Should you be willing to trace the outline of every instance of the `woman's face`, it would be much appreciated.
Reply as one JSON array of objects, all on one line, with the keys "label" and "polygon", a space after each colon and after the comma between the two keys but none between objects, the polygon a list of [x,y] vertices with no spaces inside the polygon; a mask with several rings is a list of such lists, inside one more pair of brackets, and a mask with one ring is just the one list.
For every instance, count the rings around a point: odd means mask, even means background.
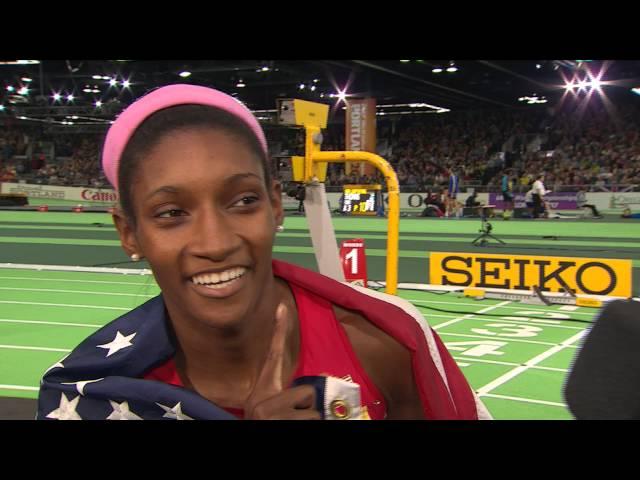
[{"label": "woman's face", "polygon": [[148,260],[170,312],[178,317],[187,318],[216,327],[234,326],[258,307],[264,289],[273,284],[271,257],[276,225],[283,223],[280,186],[276,184],[267,190],[260,160],[240,138],[223,131],[206,128],[195,128],[171,132],[163,137],[140,162],[131,189],[136,221],[135,229],[118,227],[126,250],[133,249]]}]

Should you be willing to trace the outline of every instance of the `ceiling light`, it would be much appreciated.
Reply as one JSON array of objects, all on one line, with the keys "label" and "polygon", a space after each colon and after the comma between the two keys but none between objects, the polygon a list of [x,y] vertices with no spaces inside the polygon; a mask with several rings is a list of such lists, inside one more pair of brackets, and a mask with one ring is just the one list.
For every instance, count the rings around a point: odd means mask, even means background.
[{"label": "ceiling light", "polygon": [[636,94],[640,95],[640,87],[635,87],[637,88],[632,88],[631,91]]},{"label": "ceiling light", "polygon": [[305,84],[303,83],[302,82],[299,86],[299,89],[302,90],[305,88]]},{"label": "ceiling light", "polygon": [[263,72],[266,72],[270,70],[271,69],[267,66],[265,66],[261,68],[262,73]]},{"label": "ceiling light", "polygon": [[5,110],[5,106],[4,105],[0,105],[0,111],[4,111]]},{"label": "ceiling light", "polygon": [[28,77],[22,77],[21,80],[25,82],[32,82],[32,79]]},{"label": "ceiling light", "polygon": [[112,86],[116,86],[117,84],[117,82],[115,78],[110,78],[109,81],[109,85]]},{"label": "ceiling light", "polygon": [[242,88],[246,87],[246,84],[244,83],[242,79],[240,79],[236,85],[237,88]]},{"label": "ceiling light", "polygon": [[125,80],[122,82],[122,86],[125,88],[129,88],[130,85],[130,81],[129,80]]},{"label": "ceiling light", "polygon": [[541,69],[542,67],[542,65],[540,64],[536,64],[536,69]]},{"label": "ceiling light", "polygon": [[313,84],[310,88],[311,91],[315,91],[316,90],[316,86],[314,85]]},{"label": "ceiling light", "polygon": [[52,96],[53,100],[55,101],[59,101],[61,99],[61,95],[58,93],[54,93]]},{"label": "ceiling light", "polygon": [[73,101],[75,97],[71,94],[68,94],[66,98],[69,102]]},{"label": "ceiling light", "polygon": [[444,70],[441,68],[437,67],[432,69],[432,73],[440,73]]},{"label": "ceiling light", "polygon": [[95,103],[95,107],[98,108],[100,108],[102,106],[102,102],[100,101],[96,101]]},{"label": "ceiling light", "polygon": [[84,91],[82,92],[88,93],[92,93],[92,89],[86,88],[82,90]]},{"label": "ceiling light", "polygon": [[191,72],[187,71],[183,71],[179,73],[179,76],[183,78],[187,78],[187,77],[191,76]]},{"label": "ceiling light", "polygon": [[406,63],[410,62],[410,60],[400,60],[401,63]]},{"label": "ceiling light", "polygon": [[16,89],[12,86],[10,85],[6,87],[6,90],[10,92],[12,92]]},{"label": "ceiling light", "polygon": [[22,87],[18,90],[18,94],[21,95],[27,95],[29,93],[29,89],[26,87]]},{"label": "ceiling light", "polygon": [[93,75],[92,78],[98,80],[103,79],[103,77],[99,75]]},{"label": "ceiling light", "polygon": [[458,68],[454,66],[451,66],[446,69],[447,72],[451,72],[452,73],[458,71]]}]

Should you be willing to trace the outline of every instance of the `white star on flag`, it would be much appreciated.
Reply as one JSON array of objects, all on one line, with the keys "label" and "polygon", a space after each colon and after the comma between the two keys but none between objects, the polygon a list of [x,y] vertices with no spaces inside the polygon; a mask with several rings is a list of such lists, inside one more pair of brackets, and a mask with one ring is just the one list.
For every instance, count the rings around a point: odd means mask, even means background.
[{"label": "white star on flag", "polygon": [[77,390],[83,397],[84,395],[84,389],[86,385],[86,384],[100,381],[104,379],[104,377],[99,379],[73,382],[62,382],[63,385],[76,385]]},{"label": "white star on flag", "polygon": [[129,406],[127,401],[120,403],[110,400],[109,401],[114,411],[105,419],[107,420],[142,420],[142,418],[138,416],[134,413],[130,411]]},{"label": "white star on flag", "polygon": [[71,354],[67,354],[60,360],[55,364],[50,367],[44,372],[43,376],[45,376],[49,371],[54,369],[55,368],[64,368],[64,365],[61,363]]},{"label": "white star on flag", "polygon": [[182,412],[181,407],[181,402],[178,402],[172,409],[157,402],[155,403],[167,412],[163,416],[163,418],[167,418],[179,420],[194,420]]},{"label": "white star on flag", "polygon": [[136,332],[130,335],[126,336],[122,335],[121,331],[117,331],[116,337],[109,343],[96,346],[100,348],[104,348],[109,350],[106,356],[108,357],[117,352],[132,345],[130,341],[136,334]]},{"label": "white star on flag", "polygon": [[79,395],[71,401],[68,400],[64,393],[62,393],[59,407],[48,414],[46,417],[49,418],[61,420],[83,420],[76,411],[77,405],[79,401],[80,397]]}]

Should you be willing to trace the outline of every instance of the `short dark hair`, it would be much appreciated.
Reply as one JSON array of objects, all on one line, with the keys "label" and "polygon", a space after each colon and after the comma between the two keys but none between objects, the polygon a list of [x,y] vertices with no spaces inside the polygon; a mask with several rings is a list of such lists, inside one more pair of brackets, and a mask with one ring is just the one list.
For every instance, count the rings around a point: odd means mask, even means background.
[{"label": "short dark hair", "polygon": [[118,175],[118,181],[121,207],[128,218],[135,222],[131,188],[132,183],[142,157],[146,154],[167,134],[172,131],[206,127],[225,131],[243,140],[259,160],[263,168],[266,187],[270,188],[271,178],[271,171],[268,165],[267,155],[257,137],[246,123],[229,112],[214,107],[192,104],[175,106],[160,110],[148,117],[136,130],[127,144],[119,162]]}]

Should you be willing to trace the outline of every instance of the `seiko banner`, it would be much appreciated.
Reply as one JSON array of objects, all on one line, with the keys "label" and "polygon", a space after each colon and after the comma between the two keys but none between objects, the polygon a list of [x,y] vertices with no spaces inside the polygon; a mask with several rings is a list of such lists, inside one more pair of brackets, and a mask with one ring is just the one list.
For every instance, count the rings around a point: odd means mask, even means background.
[{"label": "seiko banner", "polygon": [[[376,132],[376,100],[372,98],[364,99],[352,99],[346,100],[346,119],[345,123],[346,129],[345,135],[347,151],[363,151],[375,153],[377,141]],[[352,162],[347,162],[345,166],[345,172],[348,176],[353,172],[359,175],[365,174],[370,175],[375,172],[375,167],[366,163]]]},{"label": "seiko banner", "polygon": [[562,282],[577,294],[603,295],[629,297],[632,291],[632,264],[631,260],[512,255],[431,252],[429,262],[431,284],[467,287],[510,289],[531,291],[535,285],[543,292],[563,292]]}]

